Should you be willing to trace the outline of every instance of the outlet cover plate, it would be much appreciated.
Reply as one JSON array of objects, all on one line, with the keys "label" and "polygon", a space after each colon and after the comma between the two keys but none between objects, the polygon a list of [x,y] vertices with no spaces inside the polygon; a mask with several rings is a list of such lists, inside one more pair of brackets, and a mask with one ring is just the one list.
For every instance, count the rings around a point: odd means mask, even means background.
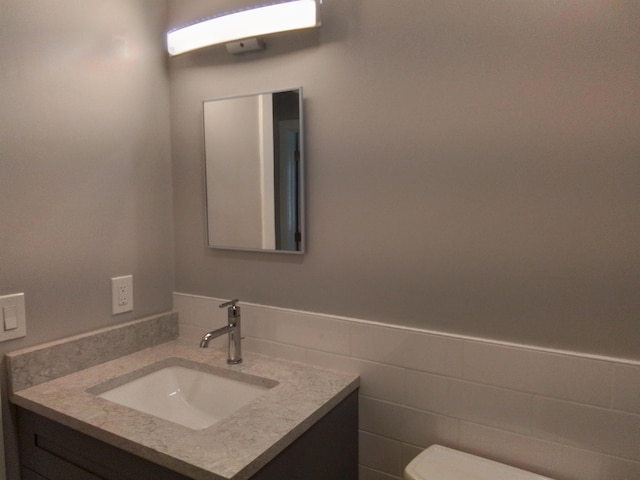
[{"label": "outlet cover plate", "polygon": [[133,309],[133,275],[126,275],[128,276],[114,277],[111,279],[112,283],[112,314],[115,315],[132,311]]}]

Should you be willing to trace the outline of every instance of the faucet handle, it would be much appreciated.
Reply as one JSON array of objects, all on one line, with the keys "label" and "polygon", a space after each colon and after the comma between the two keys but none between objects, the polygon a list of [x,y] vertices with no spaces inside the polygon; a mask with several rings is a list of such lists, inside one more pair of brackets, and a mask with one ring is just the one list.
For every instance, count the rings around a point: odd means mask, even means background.
[{"label": "faucet handle", "polygon": [[232,307],[236,307],[237,302],[239,302],[239,299],[232,299],[234,300],[230,300],[219,305],[219,308]]}]

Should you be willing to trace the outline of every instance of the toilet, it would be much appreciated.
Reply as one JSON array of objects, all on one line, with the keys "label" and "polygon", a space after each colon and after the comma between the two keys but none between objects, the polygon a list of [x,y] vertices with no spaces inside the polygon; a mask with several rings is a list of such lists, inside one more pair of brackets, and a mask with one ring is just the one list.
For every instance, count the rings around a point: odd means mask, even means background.
[{"label": "toilet", "polygon": [[404,480],[552,480],[552,479],[500,463],[439,445],[432,445],[414,458],[406,467],[404,473]]}]

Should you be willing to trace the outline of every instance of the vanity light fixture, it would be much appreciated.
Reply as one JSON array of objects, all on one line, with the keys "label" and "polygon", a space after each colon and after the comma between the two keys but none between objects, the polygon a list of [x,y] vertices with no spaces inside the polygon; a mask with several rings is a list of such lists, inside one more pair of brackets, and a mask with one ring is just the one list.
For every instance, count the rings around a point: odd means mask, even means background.
[{"label": "vanity light fixture", "polygon": [[218,44],[226,43],[230,53],[238,53],[242,51],[255,50],[263,48],[263,44],[257,37],[274,33],[321,26],[320,11],[321,0],[286,0],[277,2],[231,12],[215,16],[192,25],[173,30],[167,33],[167,46],[169,54],[173,56],[197,49]]}]

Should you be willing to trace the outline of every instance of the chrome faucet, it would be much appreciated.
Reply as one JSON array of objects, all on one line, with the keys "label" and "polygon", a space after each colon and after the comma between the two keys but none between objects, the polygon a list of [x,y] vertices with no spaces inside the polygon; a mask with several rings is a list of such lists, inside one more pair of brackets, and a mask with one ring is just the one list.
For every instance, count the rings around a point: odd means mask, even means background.
[{"label": "chrome faucet", "polygon": [[241,318],[240,307],[237,305],[238,299],[234,299],[219,305],[219,308],[223,308],[228,307],[228,324],[225,326],[207,333],[202,337],[200,344],[200,348],[206,348],[211,340],[225,334],[229,334],[228,341],[228,356],[227,363],[232,364],[238,364],[242,362],[241,343]]}]

